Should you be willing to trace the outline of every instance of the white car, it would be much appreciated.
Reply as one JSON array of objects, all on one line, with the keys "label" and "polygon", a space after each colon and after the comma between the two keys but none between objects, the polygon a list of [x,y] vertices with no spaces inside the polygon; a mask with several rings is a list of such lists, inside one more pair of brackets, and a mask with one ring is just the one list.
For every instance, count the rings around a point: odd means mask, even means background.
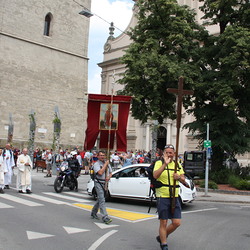
[{"label": "white car", "polygon": [[[150,181],[147,176],[147,170],[150,164],[142,163],[140,164],[136,164],[125,167],[118,170],[114,171],[108,185],[108,193],[105,199],[114,198],[138,199],[145,200],[150,200],[152,193],[150,195]],[[179,193],[182,203],[188,203],[194,200],[196,196],[196,189],[192,179],[186,176],[186,182],[189,184],[190,188],[186,187],[180,183]],[[87,191],[89,195],[96,197],[96,193],[94,185],[94,180],[90,179],[87,185]],[[141,169],[145,169],[145,177],[140,176]]]}]

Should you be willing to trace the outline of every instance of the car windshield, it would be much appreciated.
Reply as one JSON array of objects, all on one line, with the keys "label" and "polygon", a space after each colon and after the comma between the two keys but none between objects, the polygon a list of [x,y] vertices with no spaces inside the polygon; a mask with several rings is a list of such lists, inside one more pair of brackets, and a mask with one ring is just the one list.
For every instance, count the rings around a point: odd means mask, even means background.
[{"label": "car windshield", "polygon": [[147,169],[142,166],[138,166],[136,167],[132,167],[124,169],[113,175],[113,177],[142,177],[147,177],[147,173],[144,171]]},{"label": "car windshield", "polygon": [[186,160],[188,161],[197,162],[202,162],[203,160],[203,153],[188,153],[186,156]]}]

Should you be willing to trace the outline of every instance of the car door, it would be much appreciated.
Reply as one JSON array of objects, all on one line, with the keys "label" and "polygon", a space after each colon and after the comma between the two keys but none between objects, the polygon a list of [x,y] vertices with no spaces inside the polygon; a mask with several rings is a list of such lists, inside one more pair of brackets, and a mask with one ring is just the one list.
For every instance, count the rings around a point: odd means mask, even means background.
[{"label": "car door", "polygon": [[136,197],[141,198],[147,198],[149,195],[149,182],[148,177],[140,177],[139,172],[140,167],[131,167],[123,170],[122,170],[118,173],[112,177],[109,185],[109,189],[111,196]]}]

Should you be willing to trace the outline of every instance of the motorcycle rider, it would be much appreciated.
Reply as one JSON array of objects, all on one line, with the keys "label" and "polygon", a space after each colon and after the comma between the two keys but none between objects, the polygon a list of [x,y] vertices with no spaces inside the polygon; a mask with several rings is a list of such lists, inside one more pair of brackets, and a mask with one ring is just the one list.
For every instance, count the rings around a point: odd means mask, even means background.
[{"label": "motorcycle rider", "polygon": [[80,166],[79,162],[76,157],[77,156],[77,152],[73,151],[69,154],[71,154],[71,157],[67,159],[68,165],[68,166],[72,171],[72,177],[75,179],[76,187],[75,191],[78,191],[78,186],[77,182],[78,183],[76,179],[77,179],[80,173]]}]

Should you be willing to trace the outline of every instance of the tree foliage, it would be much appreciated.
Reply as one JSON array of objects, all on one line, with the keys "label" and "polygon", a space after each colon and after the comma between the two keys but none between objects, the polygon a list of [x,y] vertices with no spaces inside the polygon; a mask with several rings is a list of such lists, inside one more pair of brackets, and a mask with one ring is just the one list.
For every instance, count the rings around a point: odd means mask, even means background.
[{"label": "tree foliage", "polygon": [[192,99],[188,98],[184,99],[184,105],[195,118],[193,122],[184,126],[196,134],[201,143],[206,139],[206,124],[210,122],[210,137],[213,147],[213,155],[212,166],[214,170],[222,165],[224,150],[234,156],[238,153],[244,153],[249,150],[250,126],[250,104],[248,100],[250,96],[250,9],[249,0],[204,0],[201,9],[204,13],[203,18],[207,25],[218,25],[219,29],[218,34],[208,34],[201,25],[196,24],[195,15],[187,6],[179,6],[175,0],[138,0],[138,23],[130,34],[133,41],[121,60],[126,66],[126,71],[124,77],[120,82],[124,87],[123,93],[133,95],[132,113],[135,118],[145,122],[149,119],[156,119],[161,124],[165,118],[174,119],[176,115],[175,110],[175,97],[165,91],[170,87],[177,87],[178,77],[184,76],[186,89],[194,89],[195,93]]},{"label": "tree foliage", "polygon": [[207,34],[204,29],[195,23],[195,14],[186,6],[179,6],[176,1],[172,0],[143,1],[139,0],[137,3],[139,7],[138,14],[138,23],[134,29],[130,33],[133,42],[122,59],[127,68],[124,77],[120,83],[125,85],[123,92],[125,94],[133,95],[132,112],[135,118],[145,122],[149,119],[158,120],[162,125],[164,118],[176,119],[175,108],[175,103],[176,99],[174,95],[167,93],[166,89],[170,87],[177,87],[178,78],[183,75],[186,83],[189,86],[200,77],[200,73],[195,62],[200,57],[199,54],[200,43]]},{"label": "tree foliage", "polygon": [[193,107],[188,111],[195,116],[196,120],[190,124],[186,124],[185,127],[191,130],[201,132],[198,136],[201,140],[206,138],[206,123],[210,123],[210,138],[213,143],[213,152],[212,165],[213,169],[217,169],[222,165],[224,151],[230,154],[234,157],[237,154],[242,154],[249,150],[250,126],[250,103],[248,100],[250,96],[250,31],[249,20],[250,14],[249,7],[249,3],[241,1],[232,0],[218,1],[209,0],[204,2],[202,9],[205,13],[204,18],[210,18],[210,24],[220,25],[219,34],[210,35],[205,41],[202,50],[201,66],[202,82],[195,84],[195,95]]}]

